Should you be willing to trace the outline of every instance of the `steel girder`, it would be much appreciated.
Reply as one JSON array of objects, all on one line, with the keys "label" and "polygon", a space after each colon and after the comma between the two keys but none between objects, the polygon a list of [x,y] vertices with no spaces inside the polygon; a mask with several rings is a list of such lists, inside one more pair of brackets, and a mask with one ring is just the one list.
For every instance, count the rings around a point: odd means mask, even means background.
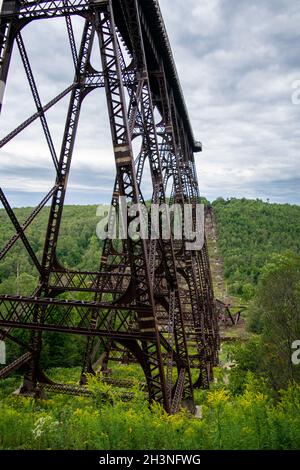
[{"label": "steel girder", "polygon": [[[14,42],[18,46],[37,111],[0,141],[0,149],[36,120],[40,120],[56,173],[54,186],[23,224],[19,222],[4,193],[0,190],[0,199],[17,232],[0,252],[0,262],[20,238],[39,274],[39,283],[31,297],[0,295],[0,339],[20,342],[12,333],[17,329],[31,330],[30,342],[21,345],[28,351],[0,371],[2,379],[20,366],[27,367],[21,391],[26,394],[48,389],[68,394],[68,387],[53,383],[42,371],[40,358],[45,330],[86,336],[87,340],[80,382],[85,385],[87,373],[95,373],[93,366],[102,351],[104,355],[101,365],[104,371],[109,360],[136,361],[144,371],[150,402],[157,401],[170,413],[175,413],[183,403],[193,410],[193,389],[191,367],[197,368],[200,374],[194,386],[207,387],[212,377],[212,367],[217,364],[219,340],[206,242],[200,251],[187,251],[184,240],[178,243],[172,234],[170,240],[125,239],[117,244],[107,238],[104,244],[98,270],[84,272],[66,269],[57,258],[56,249],[81,108],[85,97],[96,88],[105,88],[116,167],[116,176],[111,205],[119,213],[119,198],[124,195],[128,204],[145,202],[141,188],[146,161],[150,168],[153,204],[165,204],[175,202],[183,207],[187,203],[193,206],[192,219],[196,227],[196,206],[200,199],[193,152],[199,149],[194,142],[181,96],[177,97],[180,84],[170,82],[170,72],[165,73],[165,58],[169,71],[172,64],[167,37],[162,42],[167,49],[160,55],[153,37],[156,29],[147,23],[147,5],[138,0],[112,0],[4,1],[0,19],[0,83],[4,93]],[[73,84],[44,106],[41,101],[20,31],[31,21],[65,16],[69,41],[75,72]],[[46,112],[68,94],[69,105],[60,155],[56,153],[46,118]],[[42,259],[40,263],[26,236],[26,230],[50,200],[51,205]],[[71,18],[73,14],[83,17],[85,21],[79,52],[76,47]],[[99,44],[102,71],[95,71],[89,62],[95,37]],[[61,299],[60,293],[80,292],[89,296],[83,301]],[[142,138],[141,151],[135,156],[132,143],[137,136]],[[84,387],[70,387],[69,393],[87,393]],[[167,199],[167,186],[172,182],[172,199]],[[108,229],[113,230],[112,212],[108,222]],[[163,20],[159,18],[159,29],[164,35]],[[161,116],[158,123],[155,115],[155,107]],[[190,344],[197,352],[190,353]],[[128,49],[125,59],[123,46]]]}]

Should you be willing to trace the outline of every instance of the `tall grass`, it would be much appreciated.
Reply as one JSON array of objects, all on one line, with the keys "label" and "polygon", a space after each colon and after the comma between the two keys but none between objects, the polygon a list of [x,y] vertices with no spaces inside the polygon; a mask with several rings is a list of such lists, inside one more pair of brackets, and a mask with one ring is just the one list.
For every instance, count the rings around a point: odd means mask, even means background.
[{"label": "tall grass", "polygon": [[73,397],[54,395],[45,400],[7,396],[7,391],[12,390],[15,383],[12,379],[1,384],[2,398],[0,405],[0,449],[96,449],[100,450],[125,449],[173,449],[178,450],[189,449],[193,450],[212,449],[300,449],[300,386],[290,385],[287,390],[282,392],[278,401],[262,391],[250,373],[244,394],[233,395],[221,386],[207,392],[197,392],[196,399],[201,408],[202,419],[195,418],[183,410],[175,416],[168,416],[158,404],[150,409],[138,387],[133,387],[134,399],[129,402],[122,402],[119,395],[111,388],[101,382],[90,380],[90,390],[94,393],[92,397]]}]

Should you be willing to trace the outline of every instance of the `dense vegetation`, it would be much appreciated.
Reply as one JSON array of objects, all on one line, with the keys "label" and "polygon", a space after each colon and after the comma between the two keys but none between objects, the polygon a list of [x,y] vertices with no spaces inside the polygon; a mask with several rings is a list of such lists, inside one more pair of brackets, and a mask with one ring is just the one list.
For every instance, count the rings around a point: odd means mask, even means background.
[{"label": "dense vegetation", "polygon": [[300,207],[295,205],[265,203],[259,200],[235,199],[224,200],[220,198],[212,203],[217,222],[218,236],[218,246],[224,262],[224,272],[230,292],[247,300],[253,297],[263,266],[271,259],[273,254],[282,253],[288,250],[300,254]]},{"label": "dense vegetation", "polygon": [[[82,270],[95,269],[99,264],[101,252],[101,243],[96,235],[96,226],[100,219],[97,215],[97,206],[66,206],[63,213],[61,229],[61,236],[58,243],[57,250],[58,258],[61,264],[70,268],[77,268]],[[37,271],[20,240],[19,240],[0,263],[0,293],[25,295],[33,292],[37,285],[38,281]],[[68,367],[78,365],[81,360],[85,341],[83,337],[76,337],[54,333],[44,334],[43,363],[45,367],[63,366]],[[25,232],[40,262],[42,257],[44,239],[48,221],[49,209],[45,207]],[[0,209],[0,245],[2,248],[14,233],[14,229],[4,210]],[[7,360],[11,361],[23,353],[22,347],[10,342],[7,346]],[[14,213],[22,224],[32,212],[32,208],[16,208]],[[29,336],[28,331],[18,331],[14,334],[22,338]]]},{"label": "dense vegetation", "polygon": [[[300,207],[233,199],[226,201],[219,199],[213,203],[217,223],[219,248],[223,257],[227,282],[232,292],[251,301],[246,319],[250,337],[248,341],[222,346],[220,367],[215,370],[216,380],[209,391],[195,391],[195,398],[201,415],[197,419],[184,411],[175,416],[167,416],[157,404],[150,410],[138,383],[142,373],[136,365],[114,367],[114,377],[123,378],[130,376],[133,380],[131,401],[122,402],[122,389],[113,389],[100,379],[90,378],[88,387],[92,397],[73,397],[50,395],[48,400],[37,400],[12,396],[11,392],[19,386],[21,377],[17,375],[0,383],[0,449],[256,449],[300,449],[300,365],[292,364],[292,342],[300,339]],[[87,269],[97,266],[102,247],[95,234],[97,220],[95,206],[83,207],[67,207],[64,213],[62,236],[58,249],[59,259],[65,266]],[[50,333],[45,335],[44,362],[48,375],[55,381],[75,383],[80,374],[80,361],[84,340]],[[35,286],[37,275],[19,243],[0,265],[0,292],[31,293]],[[47,221],[46,208],[27,234],[41,257],[43,236]],[[0,211],[1,234],[0,242],[4,243],[12,233],[4,213]],[[17,214],[23,220],[28,214],[30,209],[17,209]],[[17,351],[11,350],[8,354],[13,355]]]},{"label": "dense vegetation", "polygon": [[[70,268],[89,269],[94,269],[98,266],[101,252],[101,243],[96,235],[96,225],[100,219],[96,215],[97,206],[65,206],[63,214],[61,232],[58,244],[57,251],[59,261],[64,265]],[[28,294],[32,292],[36,286],[37,280],[37,272],[26,251],[20,239],[0,263],[0,293],[13,293]],[[49,209],[45,207],[26,231],[26,235],[30,242],[39,260],[41,260],[44,240],[48,219]],[[2,248],[14,233],[14,229],[4,210],[0,209],[0,245]],[[32,211],[32,208],[22,208],[20,209],[15,209],[15,213],[21,224],[26,220]]]},{"label": "dense vegetation", "polygon": [[[247,317],[247,323],[248,329],[252,334],[249,340],[242,346],[238,344],[233,351],[233,356],[237,364],[232,372],[230,388],[236,393],[243,392],[245,385],[245,379],[249,370],[265,380],[270,390],[277,394],[278,390],[286,388],[291,383],[300,383],[300,365],[293,362],[292,357],[295,350],[293,343],[299,341],[300,337],[300,257],[290,253],[274,255],[272,259],[263,269],[254,300],[250,304]],[[296,355],[300,356],[300,348]]]},{"label": "dense vegetation", "polygon": [[[212,203],[217,222],[219,250],[224,261],[225,277],[231,292],[248,300],[254,295],[254,290],[263,267],[267,261],[271,259],[273,254],[290,250],[296,253],[300,253],[300,207],[287,204],[282,205],[266,203],[259,200],[235,199],[224,200],[220,198]],[[96,225],[100,219],[96,214],[97,206],[66,206],[64,210],[60,237],[57,249],[59,262],[68,267],[83,269],[97,269],[101,252],[101,244],[96,235]],[[36,285],[37,277],[35,268],[30,261],[20,240],[0,264],[0,293],[11,293],[30,294]],[[49,209],[45,208],[26,232],[39,259],[41,259]],[[6,243],[15,231],[4,210],[0,208],[0,247]],[[14,210],[20,222],[26,220],[32,209],[28,208]]]},{"label": "dense vegetation", "polygon": [[[186,449],[198,450],[205,449],[300,449],[300,386],[290,387],[281,393],[279,400],[275,400],[261,383],[248,374],[245,390],[242,394],[234,395],[224,388],[224,384],[221,377],[209,392],[196,392],[196,401],[200,408],[201,419],[196,418],[184,411],[174,416],[169,416],[157,405],[150,410],[145,399],[136,386],[133,390],[135,397],[132,401],[124,403],[108,386],[100,382],[91,381],[89,387],[93,394],[91,398],[80,397],[54,396],[42,401],[7,395],[16,387],[17,381],[13,379],[7,379],[0,389],[0,449],[95,449],[99,450],[122,449],[173,449],[177,450]],[[52,371],[58,380],[63,377],[71,380],[75,378],[74,369]]]}]

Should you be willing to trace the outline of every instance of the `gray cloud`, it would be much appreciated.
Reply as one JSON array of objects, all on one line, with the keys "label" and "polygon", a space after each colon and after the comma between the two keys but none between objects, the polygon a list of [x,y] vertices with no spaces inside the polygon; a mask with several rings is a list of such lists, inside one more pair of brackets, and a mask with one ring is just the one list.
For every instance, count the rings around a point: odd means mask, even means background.
[{"label": "gray cloud", "polygon": [[292,82],[300,77],[300,44],[299,37],[300,3],[288,1],[259,1],[207,0],[200,2],[193,0],[182,2],[175,0],[170,9],[168,0],[160,1],[169,33],[195,133],[204,143],[204,153],[196,159],[202,193],[212,198],[222,195],[227,197],[234,196],[260,197],[283,201],[300,202],[298,179],[300,175],[299,152],[299,127],[300,107],[291,104]]},{"label": "gray cloud", "polygon": [[[291,104],[292,82],[300,78],[300,3],[290,0],[235,1],[231,0],[160,0],[195,134],[203,142],[204,152],[196,157],[201,193],[209,198],[237,196],[268,198],[272,201],[300,203],[299,185],[300,177],[299,149],[300,137],[300,106]],[[109,202],[114,176],[114,167],[104,94],[97,91],[88,97],[83,106],[79,133],[76,145],[68,199],[70,203]],[[13,205],[27,205],[54,183],[50,156],[41,133],[40,124],[37,122],[2,150],[0,163],[1,185],[9,191]],[[52,20],[45,22],[37,22],[24,29],[24,36],[42,99],[45,103],[72,82],[74,73],[63,20]],[[14,51],[1,122],[1,135],[4,135],[35,110],[17,51]],[[65,99],[47,115],[57,150],[61,144],[63,123],[69,99]],[[75,32],[80,33],[83,20],[75,18]],[[99,55],[96,47],[92,63],[99,68]]]}]

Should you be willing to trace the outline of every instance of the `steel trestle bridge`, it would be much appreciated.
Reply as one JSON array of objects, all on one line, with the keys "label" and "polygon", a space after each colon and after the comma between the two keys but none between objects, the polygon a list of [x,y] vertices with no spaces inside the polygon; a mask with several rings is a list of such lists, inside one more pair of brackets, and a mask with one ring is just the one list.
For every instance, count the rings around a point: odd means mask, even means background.
[{"label": "steel trestle bridge", "polygon": [[[96,363],[105,371],[110,361],[137,362],[143,370],[150,402],[156,401],[162,404],[167,412],[176,413],[182,405],[194,410],[193,391],[195,387],[207,388],[213,376],[213,367],[218,363],[219,335],[206,241],[199,251],[188,251],[184,240],[165,240],[161,237],[157,240],[127,239],[117,243],[107,238],[96,270],[83,272],[68,269],[59,262],[56,251],[76,135],[80,124],[80,112],[86,96],[98,88],[103,88],[106,97],[115,162],[116,173],[111,203],[118,212],[120,196],[126,197],[128,205],[144,202],[142,187],[145,165],[150,167],[153,204],[175,203],[180,205],[191,204],[193,208],[192,217],[195,225],[196,207],[200,200],[194,157],[194,153],[201,151],[201,144],[195,141],[158,0],[74,0],[32,1],[4,0],[0,17],[0,80],[3,93],[7,81],[13,47],[18,47],[36,107],[36,112],[0,141],[0,148],[4,146],[35,121],[40,120],[55,170],[56,177],[52,188],[23,224],[19,222],[4,192],[0,189],[0,198],[16,232],[0,252],[0,263],[18,241],[22,242],[38,273],[39,282],[31,296],[0,295],[0,340],[22,344],[26,353],[0,370],[0,378],[4,378],[21,366],[25,369],[21,393],[34,395],[45,389],[66,393],[86,393],[86,373],[96,374]],[[74,82],[49,102],[42,105],[22,35],[23,29],[33,21],[52,20],[59,17],[65,19],[74,67]],[[48,331],[86,336],[86,343],[79,386],[74,387],[54,383],[43,371],[41,359],[43,336]],[[69,101],[61,148],[57,154],[47,120],[47,111],[67,96]],[[38,257],[25,232],[48,203],[50,210],[42,257]],[[79,15],[84,22],[80,48],[76,46],[72,22],[73,15]],[[94,43],[99,45],[99,70],[95,70],[90,60]],[[18,329],[31,330],[30,341],[23,343],[14,333]],[[133,143],[138,137],[142,143],[139,151],[135,152]],[[86,293],[87,300],[75,300],[77,292]],[[197,370],[197,379],[192,381],[192,372]],[[63,296],[68,291],[68,300]]]}]

